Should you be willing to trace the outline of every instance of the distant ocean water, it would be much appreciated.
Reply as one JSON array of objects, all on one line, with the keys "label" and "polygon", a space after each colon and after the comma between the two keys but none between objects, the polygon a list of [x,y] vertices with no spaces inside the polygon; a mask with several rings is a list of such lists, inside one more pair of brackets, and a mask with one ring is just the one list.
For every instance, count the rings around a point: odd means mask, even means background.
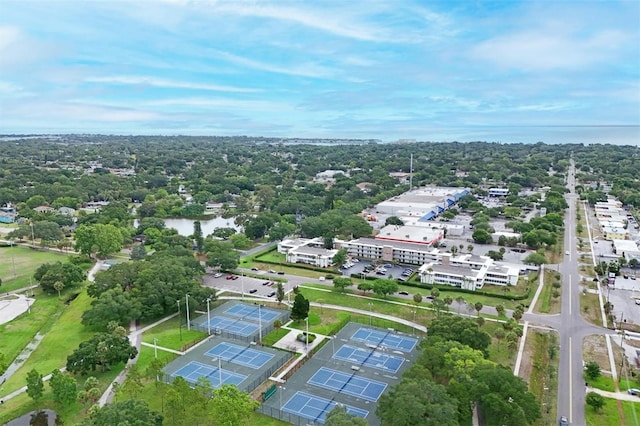
[{"label": "distant ocean water", "polygon": [[[467,126],[454,127],[436,126],[430,127],[425,125],[418,128],[407,128],[400,134],[380,134],[373,131],[350,129],[342,133],[338,131],[320,135],[310,129],[308,134],[284,135],[254,135],[256,139],[273,138],[294,139],[286,143],[301,143],[297,139],[306,143],[321,145],[333,145],[337,139],[342,143],[360,143],[375,140],[381,143],[391,143],[400,141],[413,142],[479,142],[514,143],[578,144],[606,144],[640,146],[640,125],[614,126]],[[98,132],[94,134],[127,135],[159,135],[174,136],[178,135],[193,136],[236,136],[232,134],[219,133],[204,134],[201,130],[192,134],[188,131],[167,131],[157,130],[153,132]],[[0,141],[7,141],[19,139],[15,134],[0,136]],[[24,138],[44,138],[48,136],[33,134]],[[54,137],[65,133],[55,133]]]},{"label": "distant ocean water", "polygon": [[446,142],[456,141],[461,142],[479,141],[505,143],[533,143],[542,142],[548,144],[606,144],[640,146],[640,126],[533,126],[529,127],[511,126],[493,127],[473,126],[475,127],[434,129],[429,134],[422,137],[412,137],[411,140],[421,141]]}]

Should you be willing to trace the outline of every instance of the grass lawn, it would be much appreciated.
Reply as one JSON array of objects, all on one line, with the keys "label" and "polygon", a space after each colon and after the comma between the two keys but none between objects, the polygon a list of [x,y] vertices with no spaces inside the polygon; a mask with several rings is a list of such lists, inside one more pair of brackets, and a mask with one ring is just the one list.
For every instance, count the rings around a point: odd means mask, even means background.
[{"label": "grass lawn", "polygon": [[493,338],[488,349],[489,355],[489,360],[510,368],[513,369],[515,362],[516,352],[510,351],[507,347],[507,342],[503,339],[499,341],[493,337],[495,333],[496,329],[504,329],[500,323],[496,323],[492,321],[485,321],[481,329],[489,334]]},{"label": "grass lawn", "polygon": [[586,415],[586,421],[588,426],[618,426],[622,425],[631,426],[640,426],[640,403],[636,403],[625,401],[619,401],[622,405],[624,416],[624,420],[620,418],[620,414],[618,408],[618,401],[609,398],[605,398],[605,405],[599,412],[595,412],[591,407],[587,406],[585,407]]},{"label": "grass lawn", "polygon": [[181,318],[175,317],[154,327],[143,334],[143,341],[147,343],[153,344],[156,337],[157,341],[157,345],[171,349],[177,350],[181,350],[182,347],[190,343],[203,339],[207,334],[194,329],[188,330],[187,329],[185,324],[182,325],[182,329],[180,332],[180,324]]},{"label": "grass lawn", "polygon": [[267,335],[263,337],[262,343],[266,346],[271,346],[281,339],[289,333],[289,330],[280,328],[276,328],[268,334]]},{"label": "grass lawn", "polygon": [[544,276],[544,282],[542,290],[536,306],[535,311],[540,313],[555,314],[559,313],[561,308],[560,297],[554,297],[554,292],[561,293],[561,287],[556,288],[552,287],[554,282],[560,282],[561,277],[556,271],[547,271]]},{"label": "grass lawn", "polygon": [[613,379],[611,376],[606,375],[602,375],[595,379],[588,378],[583,374],[584,381],[589,383],[589,386],[599,389],[607,391],[614,392],[615,390]]},{"label": "grass lawn", "polygon": [[58,252],[32,249],[18,246],[12,247],[0,247],[0,259],[4,259],[0,264],[0,277],[2,280],[2,285],[0,289],[2,293],[10,291],[30,285],[30,277],[40,265],[47,263],[58,261],[65,261],[69,253],[62,254]]},{"label": "grass lawn", "polygon": [[9,362],[12,362],[39,331],[43,331],[49,329],[59,316],[65,306],[62,301],[58,299],[57,295],[51,296],[44,294],[38,289],[35,292],[36,301],[31,308],[31,314],[25,313],[8,323],[0,325],[0,347]]},{"label": "grass lawn", "polygon": [[83,291],[75,300],[65,307],[64,311],[48,332],[38,347],[20,369],[4,384],[1,397],[25,385],[27,372],[34,368],[44,375],[50,373],[53,369],[65,366],[67,356],[77,348],[81,342],[91,337],[94,333],[81,324],[82,313],[87,310],[92,299]]},{"label": "grass lawn", "polygon": [[587,321],[592,323],[598,326],[602,326],[602,319],[599,300],[597,294],[587,293],[580,293],[580,306],[581,312],[583,316]]}]

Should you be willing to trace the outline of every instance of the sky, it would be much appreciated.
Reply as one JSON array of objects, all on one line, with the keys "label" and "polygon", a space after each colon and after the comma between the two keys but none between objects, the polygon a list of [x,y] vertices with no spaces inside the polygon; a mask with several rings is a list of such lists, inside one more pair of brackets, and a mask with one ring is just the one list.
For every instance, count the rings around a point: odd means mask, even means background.
[{"label": "sky", "polygon": [[236,135],[309,138],[363,138],[380,140],[530,142],[562,143],[567,142],[608,143],[640,145],[640,1],[634,0],[427,0],[219,1],[159,0],[113,1],[0,0],[0,133],[62,133]]}]

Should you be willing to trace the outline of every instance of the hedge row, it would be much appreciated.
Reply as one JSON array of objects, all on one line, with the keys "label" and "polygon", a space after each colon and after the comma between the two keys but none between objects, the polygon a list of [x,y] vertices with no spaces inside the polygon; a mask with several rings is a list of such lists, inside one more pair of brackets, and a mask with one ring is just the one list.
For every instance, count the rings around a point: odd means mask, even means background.
[{"label": "hedge row", "polygon": [[[415,288],[431,290],[431,289],[436,288],[440,291],[447,292],[466,293],[498,298],[508,300],[526,300],[530,295],[530,288],[528,287],[525,293],[520,295],[506,294],[501,294],[479,290],[473,290],[463,289],[459,287],[444,285],[438,285],[419,283],[408,281],[403,281],[397,280],[399,284]],[[366,276],[364,280],[375,280],[379,277]],[[351,278],[361,278],[361,274],[351,274]]]},{"label": "hedge row", "polygon": [[[341,273],[339,270],[315,267],[310,265],[300,264],[293,264],[287,263],[286,266],[288,267],[308,270],[318,272],[325,273],[329,273],[341,275]],[[281,263],[268,260],[264,260],[260,258],[261,255],[266,253],[261,253],[260,256],[253,257],[253,259],[262,263],[278,266],[281,266]]]}]

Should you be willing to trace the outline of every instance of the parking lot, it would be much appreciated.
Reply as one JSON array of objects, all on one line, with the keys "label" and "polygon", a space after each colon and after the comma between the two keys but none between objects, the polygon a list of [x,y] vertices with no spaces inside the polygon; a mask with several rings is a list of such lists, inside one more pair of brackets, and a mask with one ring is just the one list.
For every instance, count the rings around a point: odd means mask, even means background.
[{"label": "parking lot", "polygon": [[640,305],[636,304],[636,300],[640,301],[640,271],[635,271],[638,277],[634,280],[628,272],[624,273],[629,277],[625,279],[623,275],[616,277],[615,285],[610,288],[604,287],[605,296],[608,296],[610,301],[614,305],[613,312],[617,319],[623,318],[632,323],[640,324]]},{"label": "parking lot", "polygon": [[410,268],[413,273],[417,272],[419,265],[395,265],[391,263],[379,262],[374,265],[371,261],[360,260],[356,263],[352,263],[352,266],[346,267],[343,266],[342,271],[343,276],[348,276],[355,274],[363,277],[366,276],[377,278],[389,278],[389,276],[395,279],[406,280],[408,277],[405,272]]},{"label": "parking lot", "polygon": [[[247,276],[234,274],[210,273],[206,274],[203,278],[203,282],[204,286],[214,288],[220,292],[226,291],[235,293],[268,298],[275,298],[276,292],[276,282],[271,274],[267,271],[254,271],[253,273],[259,275],[264,275],[264,278],[255,278]],[[285,292],[290,291],[288,283],[283,284]]]}]

